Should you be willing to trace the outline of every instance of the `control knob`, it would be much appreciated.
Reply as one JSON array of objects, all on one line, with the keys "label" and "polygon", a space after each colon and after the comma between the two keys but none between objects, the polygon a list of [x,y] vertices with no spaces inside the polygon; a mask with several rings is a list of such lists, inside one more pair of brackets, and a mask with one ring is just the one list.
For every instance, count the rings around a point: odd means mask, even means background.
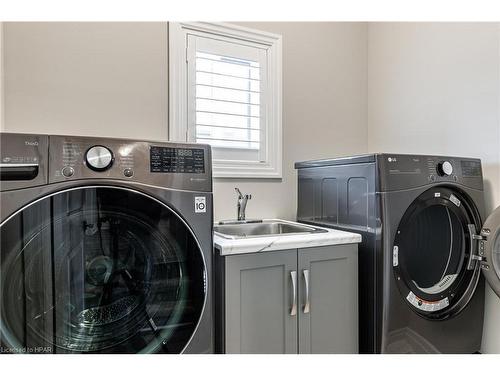
[{"label": "control knob", "polygon": [[91,169],[95,171],[104,171],[110,168],[112,164],[114,159],[113,154],[109,149],[103,146],[93,146],[87,150],[85,155],[85,159],[87,166]]},{"label": "control knob", "polygon": [[448,161],[443,161],[445,162],[438,163],[437,167],[437,171],[440,176],[450,176],[453,172],[453,168],[452,164]]}]

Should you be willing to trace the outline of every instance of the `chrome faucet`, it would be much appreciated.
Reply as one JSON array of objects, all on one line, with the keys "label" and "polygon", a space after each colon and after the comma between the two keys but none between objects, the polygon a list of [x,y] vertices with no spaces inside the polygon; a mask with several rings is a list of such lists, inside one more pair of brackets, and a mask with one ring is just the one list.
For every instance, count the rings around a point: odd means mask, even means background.
[{"label": "chrome faucet", "polygon": [[239,188],[236,187],[235,190],[236,191],[238,195],[237,206],[237,220],[240,221],[245,221],[245,214],[247,202],[250,198],[251,200],[251,195],[249,194],[242,194]]}]

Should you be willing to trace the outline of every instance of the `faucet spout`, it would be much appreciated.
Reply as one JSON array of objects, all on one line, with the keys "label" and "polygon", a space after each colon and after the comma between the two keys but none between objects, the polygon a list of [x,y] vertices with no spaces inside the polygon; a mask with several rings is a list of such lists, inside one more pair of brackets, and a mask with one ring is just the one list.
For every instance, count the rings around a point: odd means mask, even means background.
[{"label": "faucet spout", "polygon": [[240,221],[244,221],[246,217],[246,208],[248,200],[252,198],[250,194],[242,194],[239,188],[236,187],[235,190],[238,195],[237,204],[237,220]]}]

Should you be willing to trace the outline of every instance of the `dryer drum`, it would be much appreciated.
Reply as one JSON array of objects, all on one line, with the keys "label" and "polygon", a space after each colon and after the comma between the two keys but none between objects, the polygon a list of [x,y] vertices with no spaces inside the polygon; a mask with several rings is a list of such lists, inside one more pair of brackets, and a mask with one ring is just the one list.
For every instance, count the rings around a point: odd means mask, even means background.
[{"label": "dryer drum", "polygon": [[393,266],[394,273],[401,296],[416,313],[429,319],[446,319],[458,313],[467,305],[475,290],[480,274],[479,266],[469,271],[466,265],[471,252],[468,225],[472,224],[477,228],[481,228],[479,216],[461,192],[444,187],[434,187],[424,192],[409,206],[399,224],[394,241]]},{"label": "dryer drum", "polygon": [[159,351],[182,352],[195,330],[203,310],[205,295],[205,265],[198,244],[186,224],[167,206],[141,193],[125,188],[104,187],[85,187],[59,192],[22,209],[1,226],[1,234],[9,232],[9,236],[2,235],[1,280],[1,323],[0,338],[2,345],[21,352],[34,347],[45,348],[49,352],[88,353],[130,353]]}]

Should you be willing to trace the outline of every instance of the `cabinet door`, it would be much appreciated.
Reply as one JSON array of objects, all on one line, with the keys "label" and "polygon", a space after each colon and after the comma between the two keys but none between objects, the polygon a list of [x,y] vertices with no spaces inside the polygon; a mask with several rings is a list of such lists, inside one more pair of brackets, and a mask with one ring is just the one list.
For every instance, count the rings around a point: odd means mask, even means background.
[{"label": "cabinet door", "polygon": [[346,245],[328,246],[298,250],[299,303],[299,353],[358,353],[358,306],[357,245]]},{"label": "cabinet door", "polygon": [[291,250],[254,254],[227,256],[226,261],[225,297],[226,335],[225,349],[226,353],[297,353],[297,313],[292,312],[293,301],[298,302],[297,290],[298,286],[297,261],[297,249]]}]

